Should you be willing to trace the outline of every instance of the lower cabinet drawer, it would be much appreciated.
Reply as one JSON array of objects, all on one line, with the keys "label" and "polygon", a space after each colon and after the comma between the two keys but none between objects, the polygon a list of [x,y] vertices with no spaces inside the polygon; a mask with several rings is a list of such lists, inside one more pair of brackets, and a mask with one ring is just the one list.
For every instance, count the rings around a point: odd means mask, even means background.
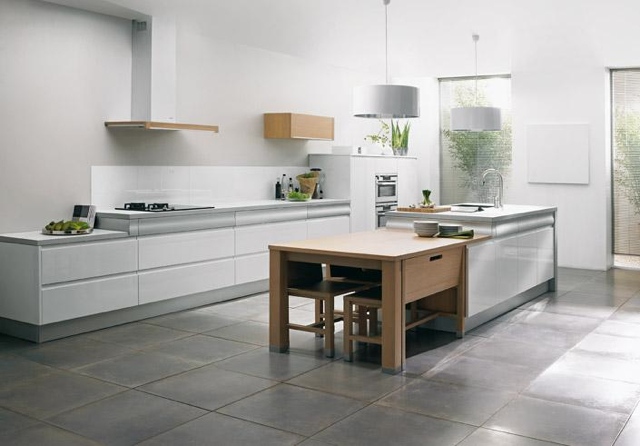
[{"label": "lower cabinet drawer", "polygon": [[42,323],[47,324],[110,311],[138,305],[138,276],[133,274],[123,276],[92,280],[65,285],[53,286],[42,289]]},{"label": "lower cabinet drawer", "polygon": [[80,243],[64,246],[44,247],[41,254],[42,270],[42,284],[47,284],[81,280],[89,278],[136,271],[138,267],[138,258],[137,241],[133,238],[87,243]]},{"label": "lower cabinet drawer", "polygon": [[458,285],[463,265],[462,266],[463,253],[462,249],[445,250],[428,255],[413,258],[403,261],[404,274],[403,275],[403,298],[405,302],[411,302]]},{"label": "lower cabinet drawer", "polygon": [[152,271],[139,273],[139,303],[143,304],[222,288],[234,285],[235,277],[235,270],[234,259],[221,260],[183,266],[158,269]]},{"label": "lower cabinet drawer", "polygon": [[235,258],[236,272],[236,284],[248,283],[269,278],[269,252],[239,257]]}]

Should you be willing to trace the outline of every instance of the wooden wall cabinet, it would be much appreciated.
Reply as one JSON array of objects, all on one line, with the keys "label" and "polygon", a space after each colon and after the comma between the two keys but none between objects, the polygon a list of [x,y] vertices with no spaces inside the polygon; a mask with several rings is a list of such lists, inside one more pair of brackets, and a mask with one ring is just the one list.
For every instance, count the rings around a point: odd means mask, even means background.
[{"label": "wooden wall cabinet", "polygon": [[329,117],[290,113],[264,113],[264,138],[271,139],[297,139],[320,140],[334,140],[334,117]]}]

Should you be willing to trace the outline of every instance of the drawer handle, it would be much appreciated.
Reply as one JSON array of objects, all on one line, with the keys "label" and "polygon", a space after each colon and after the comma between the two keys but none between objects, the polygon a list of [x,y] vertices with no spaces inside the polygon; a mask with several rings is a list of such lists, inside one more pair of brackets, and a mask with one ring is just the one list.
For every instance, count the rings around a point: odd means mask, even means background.
[{"label": "drawer handle", "polygon": [[441,254],[437,254],[439,255],[435,255],[430,257],[430,261],[434,261],[442,259],[443,255]]}]

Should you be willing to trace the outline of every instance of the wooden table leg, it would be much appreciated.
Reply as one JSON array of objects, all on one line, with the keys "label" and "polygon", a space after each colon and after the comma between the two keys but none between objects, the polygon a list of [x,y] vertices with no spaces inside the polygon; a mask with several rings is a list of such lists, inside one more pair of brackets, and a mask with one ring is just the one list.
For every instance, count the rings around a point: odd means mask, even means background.
[{"label": "wooden table leg", "polygon": [[386,373],[395,374],[401,372],[404,367],[403,361],[404,335],[404,316],[402,298],[402,279],[401,262],[390,262],[382,262],[382,355],[382,371]]},{"label": "wooden table leg", "polygon": [[273,352],[287,352],[289,347],[288,312],[287,277],[287,262],[285,253],[278,250],[270,250],[269,300],[269,350]]}]

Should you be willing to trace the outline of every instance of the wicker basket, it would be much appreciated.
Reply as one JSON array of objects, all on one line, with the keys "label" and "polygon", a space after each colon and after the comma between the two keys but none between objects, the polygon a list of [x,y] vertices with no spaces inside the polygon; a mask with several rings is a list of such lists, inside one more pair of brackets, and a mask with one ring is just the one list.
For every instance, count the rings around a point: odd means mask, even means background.
[{"label": "wicker basket", "polygon": [[300,192],[312,195],[315,189],[318,179],[318,172],[310,172],[315,176],[309,177],[304,177],[309,174],[303,174],[296,176],[296,178],[300,185]]}]

